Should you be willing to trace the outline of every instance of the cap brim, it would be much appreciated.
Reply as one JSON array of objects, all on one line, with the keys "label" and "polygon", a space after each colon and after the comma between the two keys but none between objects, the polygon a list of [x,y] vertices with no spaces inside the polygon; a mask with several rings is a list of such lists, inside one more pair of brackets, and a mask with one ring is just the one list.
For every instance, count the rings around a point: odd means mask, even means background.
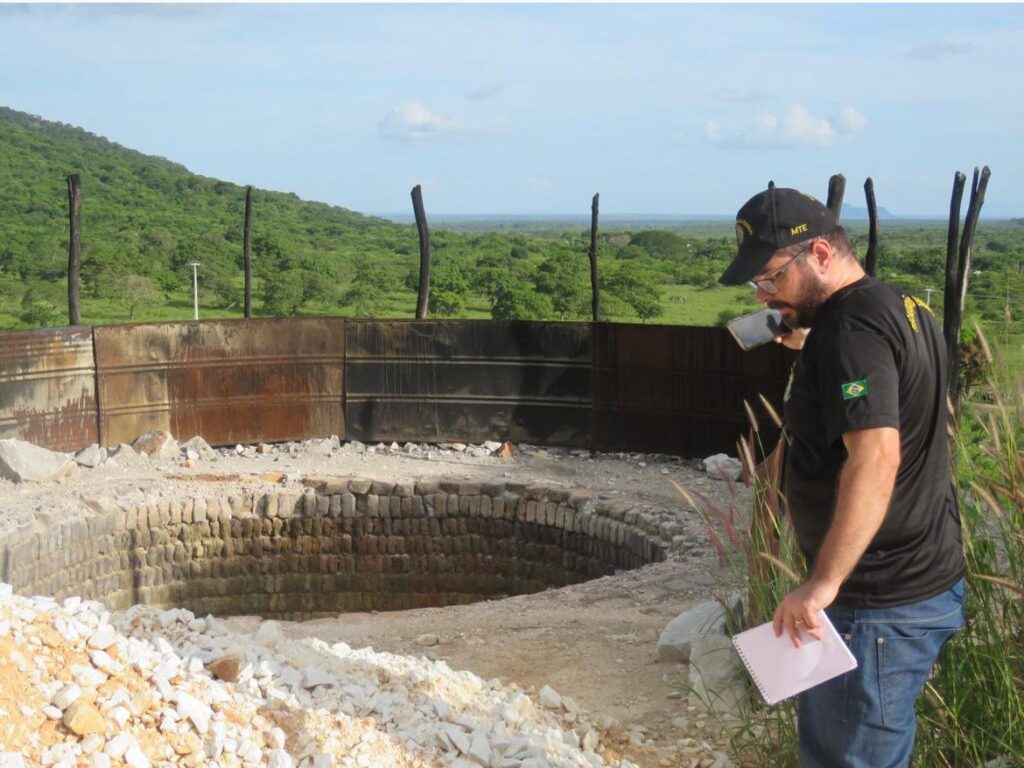
[{"label": "cap brim", "polygon": [[761,271],[771,258],[775,249],[769,248],[760,252],[739,252],[719,279],[719,283],[725,285],[741,285],[748,282]]}]

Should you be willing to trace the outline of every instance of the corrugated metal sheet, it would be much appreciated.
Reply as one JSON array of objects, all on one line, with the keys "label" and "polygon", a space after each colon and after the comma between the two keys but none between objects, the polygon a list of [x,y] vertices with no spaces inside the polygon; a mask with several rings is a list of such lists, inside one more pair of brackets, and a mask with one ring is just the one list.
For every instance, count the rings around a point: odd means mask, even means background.
[{"label": "corrugated metal sheet", "polygon": [[[735,456],[736,438],[750,428],[743,406],[744,398],[757,408],[759,392],[779,409],[793,353],[775,344],[744,353],[722,328],[606,324],[594,325],[594,446],[602,450],[623,449],[700,456],[723,451]],[[774,443],[775,433],[767,429],[764,438]]]},{"label": "corrugated metal sheet", "polygon": [[183,440],[199,433],[215,445],[333,435],[367,441],[481,441],[486,439],[674,453],[696,457],[719,451],[733,453],[736,436],[748,430],[742,399],[755,403],[760,392],[778,406],[792,355],[775,344],[744,354],[723,329],[668,326],[490,321],[349,321],[339,318],[284,318],[59,329],[0,333],[0,436],[17,437],[51,448],[69,450],[98,441],[106,445],[127,441],[152,428],[166,428]]},{"label": "corrugated metal sheet", "polygon": [[511,321],[357,321],[348,322],[346,411],[349,438],[370,441],[462,441],[505,440],[578,446],[589,444],[590,376],[589,325]]},{"label": "corrugated metal sheet", "polygon": [[98,425],[92,327],[76,327],[0,333],[0,437],[20,439],[55,450],[68,451],[75,450],[98,441]]},{"label": "corrugated metal sheet", "polygon": [[345,319],[336,318],[278,318],[96,327],[95,331],[99,397],[101,405],[100,434],[104,445],[126,442],[151,429],[166,428],[181,440],[199,434],[212,444],[286,440],[345,434],[344,399]]}]

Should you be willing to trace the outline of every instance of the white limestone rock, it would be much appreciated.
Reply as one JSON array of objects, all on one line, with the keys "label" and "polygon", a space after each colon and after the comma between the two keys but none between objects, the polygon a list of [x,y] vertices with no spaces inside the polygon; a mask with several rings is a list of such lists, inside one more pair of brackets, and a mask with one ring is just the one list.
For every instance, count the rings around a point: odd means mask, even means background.
[{"label": "white limestone rock", "polygon": [[75,683],[69,683],[61,688],[51,699],[51,704],[63,711],[80,698],[83,692],[81,687]]},{"label": "white limestone rock", "polygon": [[543,706],[554,710],[561,709],[563,705],[561,696],[553,689],[549,685],[544,685],[539,692],[540,701]]},{"label": "white limestone rock", "polygon": [[76,465],[68,454],[49,450],[21,440],[9,438],[0,440],[0,477],[16,482],[49,482],[57,480],[68,475]]},{"label": "white limestone rock", "polygon": [[738,459],[731,457],[726,454],[716,454],[703,459],[703,465],[705,470],[709,477],[720,480],[736,481],[740,479],[742,472],[742,464]]},{"label": "white limestone rock", "polygon": [[689,661],[693,641],[703,637],[725,635],[725,611],[718,601],[705,601],[684,612],[671,621],[662,632],[658,640],[657,657],[659,662],[685,662]]},{"label": "white limestone rock", "polygon": [[294,768],[295,763],[293,758],[286,752],[280,749],[275,749],[269,753],[267,766],[270,768]]},{"label": "white limestone rock", "polygon": [[95,443],[80,450],[74,454],[74,460],[80,466],[88,468],[94,468],[100,465],[107,457],[107,450]]},{"label": "white limestone rock", "polygon": [[688,668],[690,693],[689,702],[691,706],[725,715],[742,716],[750,710],[750,699],[744,667],[728,636],[722,635],[696,639],[692,644]]},{"label": "white limestone rock", "polygon": [[118,636],[115,630],[110,625],[105,625],[97,629],[89,638],[87,642],[87,646],[92,649],[105,651],[117,642]]}]

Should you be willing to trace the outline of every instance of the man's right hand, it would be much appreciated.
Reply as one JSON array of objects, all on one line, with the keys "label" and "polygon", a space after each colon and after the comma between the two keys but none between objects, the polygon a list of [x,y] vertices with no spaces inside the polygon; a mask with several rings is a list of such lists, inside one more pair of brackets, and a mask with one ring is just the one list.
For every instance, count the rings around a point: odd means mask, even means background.
[{"label": "man's right hand", "polygon": [[810,328],[798,328],[783,336],[777,337],[773,340],[778,343],[791,349],[798,350],[802,349],[806,341],[807,336],[810,332]]}]

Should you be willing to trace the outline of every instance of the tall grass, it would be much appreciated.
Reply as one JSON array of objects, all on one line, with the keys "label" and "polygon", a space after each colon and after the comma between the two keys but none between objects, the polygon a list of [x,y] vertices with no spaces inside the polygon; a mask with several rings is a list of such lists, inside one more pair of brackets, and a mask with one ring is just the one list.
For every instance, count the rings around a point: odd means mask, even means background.
[{"label": "tall grass", "polygon": [[[945,648],[918,704],[918,736],[912,764],[918,768],[1024,767],[1024,373],[1011,373],[994,358],[979,328],[988,365],[987,380],[964,405],[950,445],[955,454],[954,478],[961,504],[967,574],[966,627]],[[702,498],[694,500],[722,557],[747,577],[746,617],[734,617],[738,625],[768,620],[783,596],[803,579],[805,567],[788,524],[775,456],[756,466],[753,458],[760,442],[757,421],[748,405],[753,428],[750,437],[740,442],[740,454],[756,498],[752,515],[733,504],[723,509]],[[788,700],[774,706],[757,708],[731,733],[732,758],[741,766],[798,766],[795,701]]]},{"label": "tall grass", "polygon": [[923,766],[980,766],[999,759],[1004,766],[1024,766],[1024,375],[1009,372],[992,354],[982,332],[978,331],[990,369],[986,384],[981,390],[983,402],[965,402],[956,436],[957,461],[956,476],[961,499],[968,586],[966,609],[968,626],[945,649],[937,672],[927,686],[918,708],[920,729],[916,755]]}]

